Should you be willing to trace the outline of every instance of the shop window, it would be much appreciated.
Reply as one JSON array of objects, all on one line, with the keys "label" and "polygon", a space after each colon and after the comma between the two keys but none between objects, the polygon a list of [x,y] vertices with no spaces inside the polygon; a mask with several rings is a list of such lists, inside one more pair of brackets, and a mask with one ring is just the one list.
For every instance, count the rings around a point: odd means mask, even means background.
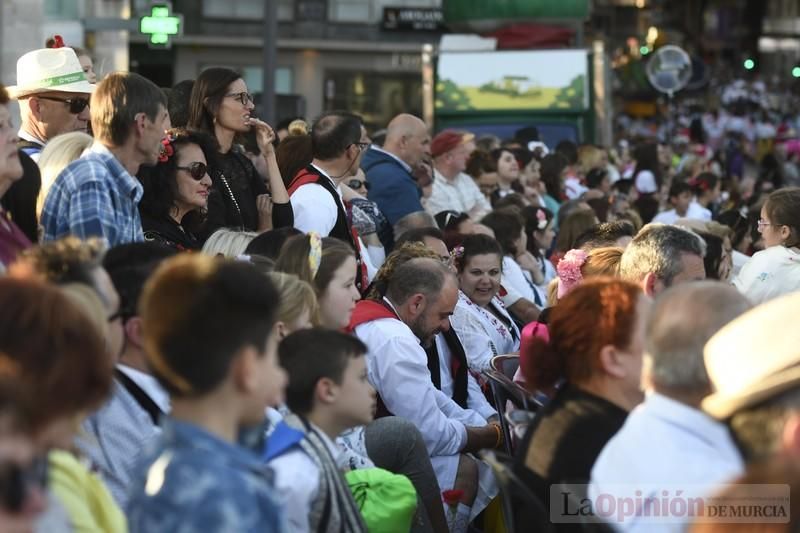
[{"label": "shop window", "polygon": [[325,109],[347,109],[362,116],[370,130],[384,128],[391,118],[400,113],[406,112],[421,116],[422,110],[422,83],[421,76],[417,74],[398,74],[378,72],[328,71],[325,77]]}]

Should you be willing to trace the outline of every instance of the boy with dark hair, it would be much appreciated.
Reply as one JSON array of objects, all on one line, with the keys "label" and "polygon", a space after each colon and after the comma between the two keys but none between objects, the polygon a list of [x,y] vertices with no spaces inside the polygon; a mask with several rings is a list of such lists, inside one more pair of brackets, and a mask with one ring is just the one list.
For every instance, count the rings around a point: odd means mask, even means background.
[{"label": "boy with dark hair", "polygon": [[606,222],[596,225],[580,234],[577,238],[574,244],[574,248],[583,250],[587,252],[597,248],[606,247],[620,247],[625,248],[635,235],[636,231],[632,223],[626,220],[617,220],[610,222]]},{"label": "boy with dark hair", "polygon": [[676,179],[672,183],[669,190],[669,201],[673,208],[659,213],[654,217],[653,222],[657,222],[667,224],[672,224],[681,218],[686,218],[689,213],[689,208],[692,201],[692,194],[690,184]]},{"label": "boy with dark hair", "polygon": [[342,473],[343,459],[334,439],[345,430],[371,422],[376,406],[376,394],[368,380],[365,356],[367,348],[358,338],[331,330],[313,328],[296,332],[283,339],[279,347],[279,358],[289,377],[285,402],[292,413],[276,429],[268,441],[266,457],[276,474],[276,488],[285,495],[287,517],[293,531],[362,532],[366,527]]},{"label": "boy with dark hair", "polygon": [[196,254],[185,254],[166,260],[146,284],[140,302],[145,350],[150,368],[171,396],[171,414],[162,420],[162,432],[153,448],[134,475],[130,486],[127,510],[130,532],[172,531],[193,532],[208,531],[285,532],[283,513],[268,474],[257,456],[239,444],[241,434],[263,424],[265,407],[281,402],[286,373],[277,365],[275,323],[279,295],[269,279],[249,264],[206,257]]}]

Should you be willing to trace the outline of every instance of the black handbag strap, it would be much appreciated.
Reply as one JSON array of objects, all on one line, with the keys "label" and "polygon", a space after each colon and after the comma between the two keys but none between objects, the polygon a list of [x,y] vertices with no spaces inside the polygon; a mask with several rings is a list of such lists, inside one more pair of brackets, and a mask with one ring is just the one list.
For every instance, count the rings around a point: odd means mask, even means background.
[{"label": "black handbag strap", "polygon": [[126,390],[130,393],[139,405],[150,417],[155,425],[159,427],[161,417],[166,414],[161,409],[139,385],[121,370],[115,368],[114,372],[115,376]]}]

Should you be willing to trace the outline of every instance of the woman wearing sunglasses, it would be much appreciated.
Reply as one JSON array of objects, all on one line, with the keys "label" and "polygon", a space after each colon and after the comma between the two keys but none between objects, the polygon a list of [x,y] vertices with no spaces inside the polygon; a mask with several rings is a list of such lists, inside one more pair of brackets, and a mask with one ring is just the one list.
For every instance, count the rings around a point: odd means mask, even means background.
[{"label": "woman wearing sunglasses", "polygon": [[[193,87],[189,107],[189,128],[198,129],[213,137],[217,141],[218,149],[210,166],[210,174],[213,181],[213,193],[209,200],[207,221],[204,233],[207,236],[222,227],[245,231],[263,231],[274,228],[292,226],[294,219],[288,193],[284,184],[277,164],[273,142],[276,137],[272,127],[254,116],[254,103],[253,98],[240,74],[228,68],[208,68],[200,74]],[[258,147],[266,165],[268,176],[262,178],[237,142],[237,137],[247,133],[254,130]]]},{"label": "woman wearing sunglasses", "polygon": [[168,131],[162,143],[159,161],[155,167],[143,167],[139,174],[145,192],[139,206],[145,239],[155,241],[178,250],[194,250],[202,248],[202,241],[196,236],[202,229],[212,183],[208,170],[208,161],[213,152],[213,141],[203,133],[177,128]]}]

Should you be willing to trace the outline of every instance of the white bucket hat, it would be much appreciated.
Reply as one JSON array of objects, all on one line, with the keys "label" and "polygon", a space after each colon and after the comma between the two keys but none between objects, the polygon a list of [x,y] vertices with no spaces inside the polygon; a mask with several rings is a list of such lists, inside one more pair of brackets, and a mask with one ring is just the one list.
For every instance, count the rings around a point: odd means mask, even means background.
[{"label": "white bucket hat", "polygon": [[800,329],[791,324],[800,311],[800,293],[792,293],[758,306],[738,317],[717,332],[705,345],[704,360],[714,392],[703,400],[702,409],[713,417],[724,421],[738,411],[762,402],[793,388],[800,387]]},{"label": "white bucket hat", "polygon": [[11,98],[17,98],[38,93],[50,91],[92,94],[94,86],[88,82],[75,52],[70,48],[45,48],[29,52],[20,57],[17,63],[17,85],[6,87]]}]

